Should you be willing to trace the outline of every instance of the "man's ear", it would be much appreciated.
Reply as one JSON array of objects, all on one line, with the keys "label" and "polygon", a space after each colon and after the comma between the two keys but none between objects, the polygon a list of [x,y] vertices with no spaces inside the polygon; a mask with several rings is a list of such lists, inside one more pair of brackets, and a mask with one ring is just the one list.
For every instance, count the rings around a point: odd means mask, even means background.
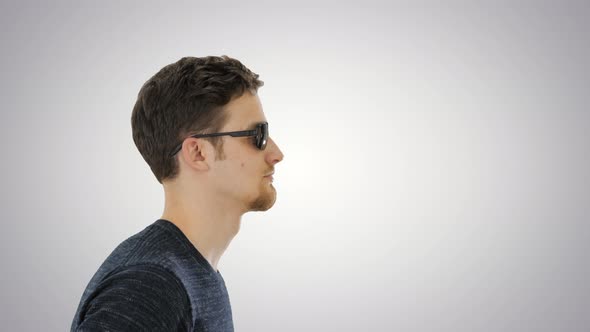
[{"label": "man's ear", "polygon": [[186,164],[195,169],[201,171],[207,171],[210,167],[210,163],[214,160],[215,156],[214,154],[215,152],[213,146],[207,140],[200,138],[188,138],[183,142],[181,150],[181,154]]}]

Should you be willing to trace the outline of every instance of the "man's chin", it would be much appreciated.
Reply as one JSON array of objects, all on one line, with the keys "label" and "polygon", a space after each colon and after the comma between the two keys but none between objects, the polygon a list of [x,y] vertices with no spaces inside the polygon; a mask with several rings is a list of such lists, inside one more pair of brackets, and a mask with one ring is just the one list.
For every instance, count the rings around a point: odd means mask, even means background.
[{"label": "man's chin", "polygon": [[275,187],[272,187],[272,191],[268,191],[262,194],[254,201],[252,203],[250,206],[250,211],[266,211],[268,210],[275,204],[276,200],[276,192],[274,188]]}]

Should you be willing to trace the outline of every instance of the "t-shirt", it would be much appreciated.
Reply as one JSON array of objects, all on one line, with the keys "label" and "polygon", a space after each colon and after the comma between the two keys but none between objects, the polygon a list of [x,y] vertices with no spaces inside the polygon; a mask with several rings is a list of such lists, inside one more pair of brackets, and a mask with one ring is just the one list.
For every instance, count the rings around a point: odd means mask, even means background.
[{"label": "t-shirt", "polygon": [[176,225],[167,220],[159,219],[141,231],[120,243],[99,268],[85,289],[71,326],[72,331],[234,331],[230,302],[225,283],[220,272],[215,270]]}]

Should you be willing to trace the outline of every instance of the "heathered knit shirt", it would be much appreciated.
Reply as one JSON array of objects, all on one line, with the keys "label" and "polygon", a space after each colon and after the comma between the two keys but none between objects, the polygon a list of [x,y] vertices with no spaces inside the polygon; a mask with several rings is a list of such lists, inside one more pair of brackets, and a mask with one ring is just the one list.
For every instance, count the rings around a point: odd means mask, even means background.
[{"label": "heathered knit shirt", "polygon": [[159,219],[143,230],[125,240],[111,253],[91,279],[83,294],[71,326],[72,331],[233,331],[232,313],[228,293],[223,279],[220,273],[216,271],[179,229],[171,222],[163,219]]}]

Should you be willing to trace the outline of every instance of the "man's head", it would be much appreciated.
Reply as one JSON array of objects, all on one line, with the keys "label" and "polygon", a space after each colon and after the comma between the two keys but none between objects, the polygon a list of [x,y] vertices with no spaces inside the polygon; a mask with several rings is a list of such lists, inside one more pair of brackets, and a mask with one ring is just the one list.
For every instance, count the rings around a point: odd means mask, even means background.
[{"label": "man's head", "polygon": [[[276,197],[271,178],[264,178],[284,156],[269,137],[266,149],[260,150],[253,143],[253,137],[235,137],[227,136],[200,138],[192,138],[191,135],[255,129],[256,123],[266,121],[257,92],[263,84],[256,75],[237,60],[223,56],[198,58],[186,57],[165,67],[145,83],[139,93],[131,118],[133,137],[136,146],[158,180],[162,184],[182,182],[184,187],[199,186],[212,195],[219,195],[245,204],[245,210],[265,210],[271,207]],[[180,152],[171,154],[180,143]]]}]

